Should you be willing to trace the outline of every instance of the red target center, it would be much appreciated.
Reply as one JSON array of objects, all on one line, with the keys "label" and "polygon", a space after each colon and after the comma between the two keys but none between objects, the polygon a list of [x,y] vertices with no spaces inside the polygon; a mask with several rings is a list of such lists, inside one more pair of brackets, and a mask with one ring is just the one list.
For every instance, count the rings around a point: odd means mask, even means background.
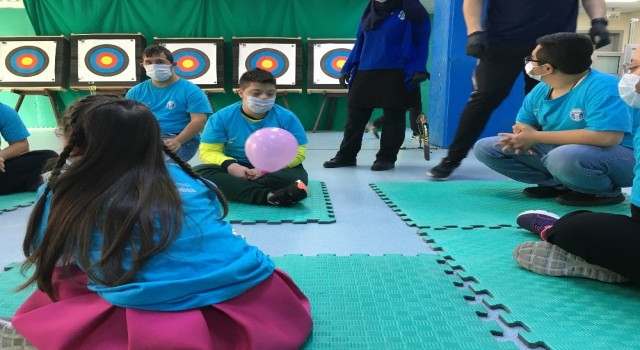
[{"label": "red target center", "polygon": [[278,69],[279,65],[277,60],[271,57],[263,57],[259,59],[258,59],[256,63],[258,69],[259,68],[265,70],[269,72],[272,72]]},{"label": "red target center", "polygon": [[341,71],[341,70],[345,63],[347,59],[347,57],[339,57],[332,60],[331,65],[332,69],[336,70],[337,71]]},{"label": "red target center", "polygon": [[19,68],[24,69],[30,69],[34,67],[38,64],[38,59],[35,55],[31,54],[22,54],[17,57],[16,64]]},{"label": "red target center", "polygon": [[193,57],[189,56],[185,56],[180,58],[177,62],[177,66],[182,70],[186,72],[194,71],[195,70],[199,68],[200,64],[199,60]]},{"label": "red target center", "polygon": [[117,65],[118,61],[117,57],[113,54],[108,52],[103,52],[105,53],[100,53],[96,58],[96,62],[95,62],[98,67],[104,68],[106,69],[111,68]]}]

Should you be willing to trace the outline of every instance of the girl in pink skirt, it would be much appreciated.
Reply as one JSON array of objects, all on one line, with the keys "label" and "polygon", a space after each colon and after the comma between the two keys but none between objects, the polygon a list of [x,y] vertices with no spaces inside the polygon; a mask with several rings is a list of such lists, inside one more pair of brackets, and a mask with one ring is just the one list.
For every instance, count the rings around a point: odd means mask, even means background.
[{"label": "girl in pink skirt", "polygon": [[[274,267],[274,263],[258,249],[233,233],[230,224],[223,220],[228,210],[224,197],[215,186],[196,175],[187,164],[163,146],[158,125],[151,111],[140,103],[114,96],[94,95],[75,102],[64,117],[63,138],[64,148],[48,180],[40,190],[40,197],[29,220],[23,248],[27,259],[22,269],[34,268],[34,272],[22,288],[35,282],[38,288],[19,309],[12,320],[17,331],[39,349],[279,349],[298,349],[303,345],[312,328],[309,301],[288,276]],[[177,164],[164,163],[165,153]]]}]

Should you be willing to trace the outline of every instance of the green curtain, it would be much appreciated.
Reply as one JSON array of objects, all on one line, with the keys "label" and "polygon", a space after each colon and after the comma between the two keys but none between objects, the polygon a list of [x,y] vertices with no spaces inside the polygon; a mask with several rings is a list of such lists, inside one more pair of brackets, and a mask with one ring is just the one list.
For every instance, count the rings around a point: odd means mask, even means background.
[{"label": "green curtain", "polygon": [[[232,61],[231,38],[236,37],[301,37],[303,42],[303,82],[306,82],[306,38],[354,38],[358,22],[367,0],[156,0],[24,0],[25,8],[37,35],[60,35],[100,33],[141,33],[146,39],[148,44],[152,43],[154,37],[172,38],[191,37],[223,37],[225,41],[226,70],[225,77],[227,85],[225,94],[212,94],[210,97],[216,111],[240,99],[231,91]],[[288,94],[287,99],[292,111],[297,114],[307,130],[312,129],[322,101],[321,94],[308,94],[305,89],[302,94]],[[340,131],[345,123],[346,99],[340,97],[332,128]],[[61,93],[61,98],[66,105],[85,92]],[[423,103],[428,103],[428,96],[424,96]],[[319,129],[324,127],[324,116]]]}]

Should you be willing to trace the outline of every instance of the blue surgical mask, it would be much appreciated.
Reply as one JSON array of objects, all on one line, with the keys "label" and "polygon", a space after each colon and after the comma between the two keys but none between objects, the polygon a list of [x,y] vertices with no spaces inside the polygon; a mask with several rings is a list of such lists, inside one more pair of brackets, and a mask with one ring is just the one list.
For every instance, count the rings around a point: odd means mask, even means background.
[{"label": "blue surgical mask", "polygon": [[636,108],[640,108],[640,95],[636,91],[636,85],[640,80],[640,76],[629,73],[625,73],[622,77],[618,85],[619,93],[621,98],[625,102],[630,106]]},{"label": "blue surgical mask", "polygon": [[144,66],[146,73],[151,79],[156,81],[163,82],[171,78],[172,74],[173,74],[171,70],[172,65],[168,64],[150,64]]},{"label": "blue surgical mask", "polygon": [[274,106],[275,102],[275,97],[269,98],[264,99],[252,96],[246,96],[246,104],[249,109],[255,113],[260,114],[266,113]]}]

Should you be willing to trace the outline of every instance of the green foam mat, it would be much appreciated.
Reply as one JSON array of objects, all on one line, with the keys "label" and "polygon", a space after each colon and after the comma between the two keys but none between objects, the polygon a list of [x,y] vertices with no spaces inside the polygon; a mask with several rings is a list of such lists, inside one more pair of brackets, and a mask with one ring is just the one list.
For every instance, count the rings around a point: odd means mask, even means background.
[{"label": "green foam mat", "polygon": [[35,201],[36,197],[36,192],[24,192],[20,193],[5,195],[0,195],[0,212],[11,211],[16,209],[20,207],[26,207],[30,205]]},{"label": "green foam mat", "polygon": [[611,284],[582,278],[554,277],[539,275],[519,267],[511,255],[514,247],[520,243],[540,239],[531,233],[522,229],[511,228],[493,229],[484,228],[471,230],[458,229],[445,231],[431,230],[420,230],[426,241],[431,242],[462,280],[471,280],[469,294],[489,294],[482,300],[488,307],[507,309],[500,316],[506,324],[523,324],[529,331],[520,332],[520,338],[526,343],[556,350],[597,349],[640,349],[640,317],[640,289],[629,285]]},{"label": "green foam mat", "polygon": [[466,302],[463,297],[463,290],[453,287],[452,278],[443,273],[445,265],[438,264],[432,255],[405,256],[397,255],[373,256],[362,255],[340,256],[327,255],[309,256],[287,256],[273,258],[277,266],[287,272],[308,297],[311,303],[314,326],[312,334],[304,349],[474,349],[518,349],[514,343],[497,342],[490,333],[500,328],[495,322],[484,322],[473,312],[477,307]]},{"label": "green foam mat", "polygon": [[[536,199],[527,197],[522,194],[522,190],[529,185],[513,181],[451,181],[447,182],[382,182],[370,184],[379,195],[408,225],[423,228],[448,229],[453,228],[463,228],[467,229],[487,227],[506,227],[515,226],[515,218],[522,211],[533,209],[545,210],[562,215],[568,212],[585,208],[560,205],[553,198],[547,199]],[[629,214],[629,204],[628,199],[624,202],[616,205],[592,207],[587,208],[590,210],[622,214]]]},{"label": "green foam mat", "polygon": [[26,277],[21,274],[20,269],[20,264],[13,264],[6,267],[8,270],[0,273],[0,318],[6,319],[10,319],[18,308],[35,289],[35,286],[31,286],[24,290],[17,292],[14,289],[26,281]]},{"label": "green foam mat", "polygon": [[260,205],[255,205],[233,202],[229,202],[229,214],[226,219],[232,223],[237,224],[247,224],[266,223],[270,224],[291,223],[299,224],[312,223],[333,223],[336,221],[332,204],[331,203],[328,191],[324,182],[310,181],[307,187],[313,195],[292,206],[287,207]]}]

